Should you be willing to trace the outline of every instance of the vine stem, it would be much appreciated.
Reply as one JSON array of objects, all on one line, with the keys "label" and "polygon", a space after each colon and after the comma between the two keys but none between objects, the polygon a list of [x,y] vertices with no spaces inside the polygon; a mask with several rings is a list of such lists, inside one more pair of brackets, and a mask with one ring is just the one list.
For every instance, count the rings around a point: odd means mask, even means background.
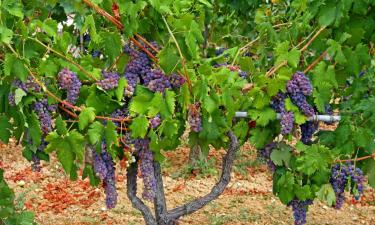
[{"label": "vine stem", "polygon": [[167,28],[167,29],[173,40],[179,53],[181,62],[184,70],[185,76],[186,79],[189,87],[190,92],[192,93],[192,86],[190,78],[187,72],[186,66],[185,64],[185,60],[182,53],[181,49],[176,39],[167,22],[164,16],[162,16],[162,18]]},{"label": "vine stem", "polygon": [[115,18],[100,7],[89,0],[83,0],[83,2],[100,14],[103,16],[115,25],[120,30],[122,30],[124,27],[122,23]]},{"label": "vine stem", "polygon": [[[321,32],[325,30],[326,26],[324,26],[320,28],[315,34],[300,50],[301,53],[304,52],[319,35]],[[285,60],[277,66],[272,68],[266,73],[266,77],[269,77],[275,73],[282,67],[288,64],[287,60]]]},{"label": "vine stem", "polygon": [[305,51],[312,42],[318,37],[321,32],[325,30],[326,26],[322,26],[324,27],[321,27],[311,39],[300,49],[301,52]]},{"label": "vine stem", "polygon": [[[98,13],[103,16],[115,25],[120,31],[124,29],[123,23],[108,13],[103,9],[97,5],[93,3],[89,0],[83,0],[83,2],[91,8],[92,8]],[[155,61],[157,62],[157,58],[151,53],[142,45],[135,39],[132,37],[129,39],[132,41],[139,47],[151,58]],[[146,44],[150,45],[147,41],[147,43],[145,42]],[[139,34],[137,37],[140,36]]]},{"label": "vine stem", "polygon": [[317,63],[318,64],[327,54],[327,51],[324,51],[322,54],[309,65],[308,66],[304,71],[305,75],[307,73],[315,67]]},{"label": "vine stem", "polygon": [[99,81],[96,78],[87,71],[80,65],[76,62],[70,59],[63,54],[57,51],[46,45],[39,40],[35,38],[30,38],[29,36],[29,39],[34,41],[41,45],[48,50],[54,53],[60,57],[64,59],[75,66],[81,71],[88,77],[94,80],[95,81]]},{"label": "vine stem", "polygon": [[153,45],[140,35],[139,34],[135,34],[135,36],[150,47],[154,52],[159,53],[159,50],[153,46]]},{"label": "vine stem", "polygon": [[337,160],[336,159],[335,163],[344,162],[353,162],[365,160],[371,158],[375,159],[375,153],[373,153],[373,154],[358,158],[353,159]]},{"label": "vine stem", "polygon": [[235,66],[234,65],[240,53],[242,52],[252,45],[261,38],[260,37],[259,35],[258,37],[248,43],[239,49],[236,54],[231,64],[231,66]]},{"label": "vine stem", "polygon": [[267,72],[265,76],[268,77],[272,76],[274,73],[282,67],[286,65],[287,65],[288,61],[286,60],[283,61],[278,65],[277,66],[272,68]]}]

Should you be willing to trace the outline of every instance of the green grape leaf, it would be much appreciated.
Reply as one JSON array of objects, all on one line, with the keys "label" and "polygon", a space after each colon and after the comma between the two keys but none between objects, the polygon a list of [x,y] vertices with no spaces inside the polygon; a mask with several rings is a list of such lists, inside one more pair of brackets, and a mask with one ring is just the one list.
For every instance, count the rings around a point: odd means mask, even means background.
[{"label": "green grape leaf", "polygon": [[14,59],[14,61],[12,67],[12,73],[22,81],[25,81],[29,73],[24,64],[20,59]]},{"label": "green grape leaf", "polygon": [[12,126],[8,118],[4,115],[0,115],[0,128],[1,126],[0,133],[0,140],[4,142],[4,143],[8,143],[11,133]]},{"label": "green grape leaf", "polygon": [[95,21],[93,17],[93,15],[86,16],[84,24],[81,30],[82,35],[88,29],[89,29],[90,35],[91,40],[95,43],[97,44],[100,43],[101,39],[101,38],[97,33],[95,25]]},{"label": "green grape leaf", "polygon": [[276,113],[273,109],[269,108],[266,108],[261,111],[257,111],[256,115],[253,111],[252,111],[250,115],[252,115],[252,114],[257,116],[257,118],[252,118],[256,120],[256,124],[261,126],[265,126],[271,121],[276,119]]},{"label": "green grape leaf", "polygon": [[36,113],[32,113],[27,117],[27,121],[29,128],[29,134],[31,138],[33,146],[39,146],[41,142],[42,132],[40,127],[40,123],[38,117],[34,114]]},{"label": "green grape leaf", "polygon": [[291,154],[289,148],[280,148],[282,149],[273,150],[270,157],[271,159],[275,164],[276,165],[281,166],[285,164],[287,166],[288,166],[290,162]]},{"label": "green grape leaf", "polygon": [[85,165],[85,167],[82,174],[82,178],[83,180],[88,177],[89,179],[91,187],[92,186],[96,186],[100,183],[100,179],[96,176],[95,175],[95,174],[91,165]]},{"label": "green grape leaf", "polygon": [[78,125],[80,130],[82,130],[84,129],[91,123],[95,120],[95,108],[91,107],[86,107],[88,108],[83,109],[79,115],[79,120]]},{"label": "green grape leaf", "polygon": [[166,90],[165,94],[165,98],[167,109],[170,115],[173,115],[175,110],[175,93],[172,91]]},{"label": "green grape leaf", "polygon": [[332,184],[325,184],[323,185],[322,185],[318,192],[316,194],[318,198],[322,201],[328,202],[326,203],[330,206],[332,206],[336,201],[336,196],[334,191],[331,185]]},{"label": "green grape leaf", "polygon": [[[60,145],[61,146],[57,151],[57,156],[62,165],[64,169],[67,174],[70,174],[71,172],[72,166],[73,168],[74,155],[70,148],[68,146],[64,146],[62,142]],[[64,144],[66,144],[65,141]]]},{"label": "green grape leaf", "polygon": [[23,11],[23,7],[22,3],[18,0],[3,0],[3,2],[2,4],[0,0],[0,6],[2,6],[8,13],[17,17],[22,18],[24,17]]},{"label": "green grape leaf", "polygon": [[290,65],[295,68],[297,68],[298,64],[299,64],[301,52],[297,49],[293,48],[295,49],[293,49],[289,52],[287,58],[289,66]]},{"label": "green grape leaf", "polygon": [[329,2],[329,3],[323,6],[322,7],[319,13],[318,18],[319,24],[323,26],[327,26],[333,23],[336,18],[336,6],[334,2]]},{"label": "green grape leaf", "polygon": [[312,194],[311,189],[309,185],[305,185],[301,187],[300,185],[295,184],[294,188],[294,192],[298,198],[299,199],[303,201],[308,200],[306,199],[311,199],[313,197]]},{"label": "green grape leaf", "polygon": [[107,55],[111,61],[114,61],[117,56],[121,53],[122,49],[121,38],[118,32],[101,32],[99,36],[103,38],[104,47],[104,51],[105,55]]},{"label": "green grape leaf", "polygon": [[15,95],[15,104],[17,105],[21,102],[23,97],[28,95],[27,94],[24,90],[23,90],[19,88],[17,88],[14,93]]},{"label": "green grape leaf", "polygon": [[293,190],[295,182],[293,175],[291,172],[286,172],[285,174],[280,177],[277,181],[278,193],[278,195],[282,203],[286,204],[291,201],[294,197],[294,193]]},{"label": "green grape leaf", "polygon": [[204,39],[203,38],[201,30],[198,24],[193,20],[192,19],[190,26],[190,28],[185,35],[185,42],[188,48],[191,55],[194,59],[198,57],[197,53],[198,43],[203,42]]},{"label": "green grape leaf", "polygon": [[160,51],[159,50],[158,56],[159,60],[159,64],[165,73],[168,74],[172,73],[173,71],[181,68],[180,58],[177,52],[173,46],[174,45],[168,44]]},{"label": "green grape leaf", "polygon": [[145,116],[140,116],[133,119],[131,124],[129,128],[131,129],[132,133],[132,137],[135,138],[139,137],[144,138],[147,132],[149,124],[149,122]]},{"label": "green grape leaf", "polygon": [[64,121],[63,120],[61,116],[60,115],[56,118],[55,122],[56,128],[57,133],[60,135],[65,135],[69,132],[68,131],[66,127],[66,122]]},{"label": "green grape leaf", "polygon": [[311,175],[318,171],[323,171],[327,168],[330,163],[332,158],[331,154],[332,154],[330,150],[328,148],[314,144],[314,145],[310,146],[305,150],[301,150],[305,153],[297,159],[297,170],[306,174],[310,176]]},{"label": "green grape leaf", "polygon": [[45,20],[42,24],[42,28],[47,34],[48,35],[54,37],[56,37],[57,33],[57,22],[54,20],[49,18]]},{"label": "green grape leaf", "polygon": [[124,93],[124,91],[128,84],[126,79],[123,77],[122,76],[119,80],[118,84],[118,88],[117,86],[115,93],[116,93],[117,100],[120,101],[122,100]]},{"label": "green grape leaf", "polygon": [[0,38],[1,42],[8,44],[10,44],[13,36],[13,31],[2,25],[0,25]]},{"label": "green grape leaf", "polygon": [[107,121],[107,125],[105,128],[104,132],[106,141],[107,151],[111,154],[112,158],[116,158],[116,152],[112,149],[113,145],[117,146],[119,144],[118,141],[116,125],[111,121]]},{"label": "green grape leaf", "polygon": [[89,127],[88,132],[88,136],[90,144],[94,145],[100,142],[101,142],[103,134],[104,134],[104,126],[98,121],[94,121]]},{"label": "green grape leaf", "polygon": [[160,93],[155,93],[153,99],[151,100],[148,112],[148,116],[150,117],[154,117],[155,116],[161,111],[162,111],[161,115],[165,115],[164,111],[163,110],[165,107],[165,101],[164,101],[162,93],[158,92]]}]

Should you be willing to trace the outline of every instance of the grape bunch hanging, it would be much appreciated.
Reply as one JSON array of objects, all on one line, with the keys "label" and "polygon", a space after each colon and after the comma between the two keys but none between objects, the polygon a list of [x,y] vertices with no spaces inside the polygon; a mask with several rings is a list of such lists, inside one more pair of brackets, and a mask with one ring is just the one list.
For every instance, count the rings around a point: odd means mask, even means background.
[{"label": "grape bunch hanging", "polygon": [[[311,95],[313,90],[311,83],[307,76],[302,72],[296,72],[292,77],[287,83],[286,88],[286,93],[279,92],[271,101],[270,106],[278,113],[280,113],[281,117],[280,123],[281,127],[281,134],[285,135],[291,133],[293,129],[295,120],[293,112],[286,109],[285,102],[286,99],[289,98],[293,104],[297,106],[300,111],[307,117],[313,117],[316,113],[314,107],[309,104],[306,98]],[[300,125],[301,131],[301,141],[305,144],[310,144],[313,135],[318,128],[318,124],[313,121],[306,121],[305,123]]]}]

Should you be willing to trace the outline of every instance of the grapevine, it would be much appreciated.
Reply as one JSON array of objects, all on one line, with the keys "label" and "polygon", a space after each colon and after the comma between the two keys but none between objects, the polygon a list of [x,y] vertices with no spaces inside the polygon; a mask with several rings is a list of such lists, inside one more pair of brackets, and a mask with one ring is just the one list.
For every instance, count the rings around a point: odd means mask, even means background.
[{"label": "grapevine", "polygon": [[[115,178],[125,170],[127,195],[133,207],[139,210],[148,225],[166,225],[177,224],[180,218],[197,211],[222,194],[229,183],[236,154],[245,142],[258,149],[257,155],[267,164],[273,180],[273,192],[282,203],[292,209],[295,224],[304,224],[309,220],[308,209],[318,199],[339,210],[346,202],[348,193],[359,201],[368,187],[374,187],[374,139],[375,135],[374,86],[374,27],[374,4],[370,2],[347,4],[337,0],[330,2],[310,1],[306,2],[294,1],[284,5],[276,1],[186,1],[182,3],[170,1],[60,1],[5,1],[0,4],[0,115],[0,140],[7,144],[12,137],[23,146],[23,155],[29,160],[33,171],[43,171],[41,161],[55,156],[68,176],[74,181],[83,167],[82,179],[90,178],[90,185],[101,185],[107,209],[114,209],[120,199],[116,190],[125,184]],[[171,209],[167,207],[163,181],[165,173],[161,171],[169,152],[182,145],[201,150],[203,157],[212,157],[211,150],[226,149],[222,159],[221,174],[209,193]],[[137,179],[143,179],[142,199],[137,195]],[[123,167],[117,170],[117,161]],[[0,216],[5,214],[0,206]],[[329,123],[329,129],[321,122]]]}]

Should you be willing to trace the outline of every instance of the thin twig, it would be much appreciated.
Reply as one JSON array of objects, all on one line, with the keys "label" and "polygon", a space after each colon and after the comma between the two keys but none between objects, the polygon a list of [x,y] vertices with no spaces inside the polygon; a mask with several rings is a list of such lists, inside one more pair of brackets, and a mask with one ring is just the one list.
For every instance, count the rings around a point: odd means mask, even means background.
[{"label": "thin twig", "polygon": [[310,37],[314,34],[317,29],[318,28],[314,28],[314,30],[305,38],[295,46],[295,48],[299,48],[303,43],[310,39]]},{"label": "thin twig", "polygon": [[153,46],[153,45],[140,35],[139,34],[135,34],[135,36],[139,39],[154,51],[154,52],[159,53],[159,50]]},{"label": "thin twig", "polygon": [[29,39],[34,41],[46,48],[48,50],[54,53],[60,57],[64,59],[75,66],[81,71],[88,77],[94,80],[95,81],[97,81],[98,80],[81,66],[81,65],[65,56],[65,55],[57,51],[46,45],[37,39],[35,38],[29,38]]},{"label": "thin twig", "polygon": [[324,51],[322,54],[309,65],[308,66],[304,71],[305,75],[307,73],[317,65],[315,64],[317,64],[327,55],[327,51]]},{"label": "thin twig", "polygon": [[90,7],[93,8],[96,12],[100,14],[106,18],[111,22],[120,30],[122,30],[124,27],[122,23],[114,17],[101,8],[97,5],[93,3],[89,0],[84,0],[82,1]]},{"label": "thin twig", "polygon": [[371,158],[375,159],[375,153],[372,154],[367,156],[366,156],[358,158],[353,159],[337,160],[336,159],[335,163],[344,162],[352,162],[365,160]]},{"label": "thin twig", "polygon": [[150,52],[139,42],[135,39],[134,38],[130,38],[132,42],[140,48],[151,58],[156,62],[159,60]]},{"label": "thin twig", "polygon": [[185,64],[185,60],[183,56],[182,52],[178,43],[176,39],[167,22],[164,16],[162,18],[166,26],[168,31],[172,38],[175,43],[176,47],[178,50],[180,57],[181,61],[184,71],[185,77],[187,81],[189,88],[189,89],[192,94],[192,86],[190,78],[187,72],[186,66]]},{"label": "thin twig", "polygon": [[301,52],[305,51],[312,42],[318,37],[321,32],[325,30],[326,26],[322,26],[324,27],[320,28],[314,36],[300,49]]},{"label": "thin twig", "polygon": [[241,53],[256,42],[257,41],[261,38],[260,37],[259,35],[258,37],[245,45],[238,50],[233,60],[231,65],[234,66],[235,63],[240,53]]},{"label": "thin twig", "polygon": [[110,71],[116,66],[120,59],[124,54],[124,52],[121,52],[121,54],[117,56],[115,60],[106,70],[107,72]]},{"label": "thin twig", "polygon": [[287,65],[288,61],[286,60],[283,61],[278,65],[276,67],[272,68],[267,72],[265,76],[268,77],[269,77],[275,73],[276,73],[276,71],[280,69],[282,67],[286,65]]}]

